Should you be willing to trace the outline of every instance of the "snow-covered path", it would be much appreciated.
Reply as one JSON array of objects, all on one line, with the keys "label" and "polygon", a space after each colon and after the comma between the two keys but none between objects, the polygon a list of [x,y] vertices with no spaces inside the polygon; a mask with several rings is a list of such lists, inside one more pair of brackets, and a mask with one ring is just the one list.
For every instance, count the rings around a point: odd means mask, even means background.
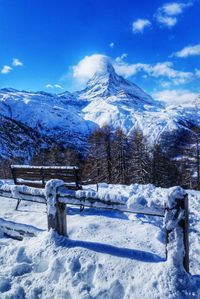
[{"label": "snow-covered path", "polygon": [[[30,203],[21,203],[18,211],[14,211],[16,202],[11,199],[0,198],[0,218],[32,225],[45,231],[36,238],[25,239],[21,242],[3,237],[3,235],[0,239],[0,298],[82,298],[86,299],[99,298],[111,298],[115,299],[128,298],[138,299],[143,298],[199,298],[200,278],[200,229],[199,218],[200,192],[190,191],[189,195],[190,207],[190,269],[192,276],[178,274],[165,259],[165,238],[162,226],[162,218],[90,209],[86,209],[81,215],[78,208],[69,208],[67,219],[69,239],[60,237],[53,232],[49,233],[45,232],[47,224],[45,209],[45,205]],[[148,205],[162,201],[166,191],[152,186],[110,186],[102,185],[108,192],[120,194],[129,198],[134,197],[136,202]]]}]

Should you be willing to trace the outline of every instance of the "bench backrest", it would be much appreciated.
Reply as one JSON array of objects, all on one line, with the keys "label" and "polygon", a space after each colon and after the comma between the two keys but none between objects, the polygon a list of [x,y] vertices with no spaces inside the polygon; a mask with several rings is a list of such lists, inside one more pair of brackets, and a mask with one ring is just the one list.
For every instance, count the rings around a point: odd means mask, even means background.
[{"label": "bench backrest", "polygon": [[68,188],[76,190],[81,189],[81,184],[79,180],[79,168],[75,166],[39,166],[19,165],[11,165],[11,170],[14,182],[17,185],[23,185],[40,188],[44,188],[47,181],[51,179],[61,179],[67,184]]}]

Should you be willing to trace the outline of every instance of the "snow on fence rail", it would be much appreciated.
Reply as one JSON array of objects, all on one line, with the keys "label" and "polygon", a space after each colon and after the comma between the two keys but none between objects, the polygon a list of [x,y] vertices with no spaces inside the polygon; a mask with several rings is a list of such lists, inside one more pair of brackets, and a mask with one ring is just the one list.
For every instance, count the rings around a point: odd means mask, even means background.
[{"label": "snow on fence rail", "polygon": [[29,225],[18,223],[12,221],[8,221],[3,219],[0,219],[0,230],[2,230],[4,234],[12,237],[18,240],[24,240],[22,239],[26,236],[31,237],[36,237],[41,230]]},{"label": "snow on fence rail", "polygon": [[[12,198],[19,200],[33,201],[35,202],[47,204],[47,214],[48,230],[53,229],[59,234],[67,236],[66,205],[83,205],[87,207],[100,208],[132,213],[137,213],[165,218],[164,219],[164,224],[166,231],[166,253],[167,259],[176,267],[184,267],[187,272],[189,272],[189,235],[188,230],[189,226],[188,217],[188,199],[187,194],[181,187],[174,187],[169,189],[164,208],[158,209],[147,208],[139,209],[128,208],[125,201],[119,196],[112,196],[108,194],[103,196],[97,192],[89,190],[80,190],[76,191],[67,189],[63,181],[59,180],[51,180],[46,183],[45,189],[41,189],[24,186],[6,185],[7,184],[0,186],[0,196]],[[6,223],[0,222],[0,229],[6,226],[7,220]],[[8,234],[9,229],[7,231]]]}]

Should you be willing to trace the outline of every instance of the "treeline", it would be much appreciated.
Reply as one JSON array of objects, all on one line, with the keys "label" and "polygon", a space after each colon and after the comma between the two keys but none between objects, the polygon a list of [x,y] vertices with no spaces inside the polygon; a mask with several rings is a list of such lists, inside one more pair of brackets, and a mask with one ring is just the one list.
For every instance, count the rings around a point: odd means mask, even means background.
[{"label": "treeline", "polygon": [[130,183],[146,184],[151,183],[157,186],[168,187],[175,184],[178,176],[178,169],[171,159],[161,149],[159,145],[155,145],[151,150],[149,145],[141,130],[136,128],[128,137],[121,129],[117,129],[113,134],[109,126],[105,126],[92,134],[89,140],[89,152],[84,165],[84,178],[91,179],[97,182],[104,182],[116,184],[132,184]]},{"label": "treeline", "polygon": [[[162,145],[168,141],[157,142],[150,146],[148,141],[139,128],[134,129],[128,136],[119,128],[114,133],[109,126],[105,126],[95,131],[90,137],[88,141],[88,148],[86,154],[80,154],[74,149],[70,148],[66,148],[61,144],[53,143],[51,147],[42,149],[28,162],[32,165],[76,165],[80,167],[82,175],[81,179],[84,181],[90,180],[95,183],[101,182],[105,182],[113,184],[130,184],[135,183],[142,184],[146,184],[150,183],[156,186],[165,187],[180,185],[186,188],[200,189],[200,131],[196,128],[192,128],[188,130],[188,134],[181,138],[181,142],[176,142],[166,147]],[[23,164],[23,159],[18,159],[1,160],[1,177],[7,178],[10,177],[9,164]]]},{"label": "treeline", "polygon": [[131,134],[127,135],[119,128],[114,133],[108,125],[95,131],[89,138],[89,149],[88,154],[83,164],[83,176],[85,180],[90,179],[95,182],[104,182],[116,184],[130,184],[135,183],[142,184],[146,184],[150,183],[160,187],[169,187],[179,185],[185,188],[197,189],[200,190],[200,129],[191,125],[188,129],[183,131],[179,136],[174,133],[164,135],[152,145],[148,141],[139,128],[134,129]]}]

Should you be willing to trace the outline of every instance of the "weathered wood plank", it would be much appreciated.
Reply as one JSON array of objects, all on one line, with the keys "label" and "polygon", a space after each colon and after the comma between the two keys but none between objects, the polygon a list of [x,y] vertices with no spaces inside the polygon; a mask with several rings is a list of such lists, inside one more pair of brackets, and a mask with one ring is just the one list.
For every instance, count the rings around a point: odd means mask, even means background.
[{"label": "weathered wood plank", "polygon": [[5,234],[10,237],[15,238],[19,240],[21,240],[25,237],[35,237],[39,234],[38,233],[42,232],[42,230],[32,226],[20,223],[17,223],[12,221],[8,221],[4,219],[0,218],[0,230]]},{"label": "weathered wood plank", "polygon": [[17,182],[14,184],[18,185],[22,186],[20,185],[25,185],[31,187],[40,188],[44,188],[45,184],[41,183],[43,182],[40,183],[32,181],[31,183],[30,181],[26,182],[24,180],[23,184],[22,182],[15,181]]},{"label": "weathered wood plank", "polygon": [[95,200],[95,202],[93,198],[90,198],[84,199],[72,197],[70,198],[61,196],[63,197],[59,197],[59,202],[65,203],[65,204],[77,206],[84,205],[84,207],[92,208],[97,209],[103,209],[117,211],[130,213],[137,214],[141,214],[151,216],[164,217],[164,209],[153,210],[149,208],[144,209],[146,208],[141,209],[137,208],[138,209],[132,209],[128,208],[125,204],[124,206],[117,203],[111,202],[105,202],[99,199]]},{"label": "weathered wood plank", "polygon": [[[45,195],[44,193],[38,194],[38,188],[33,188],[30,189],[33,189],[29,192],[23,192],[19,190],[18,192],[19,193],[14,196],[11,191],[12,190],[2,190],[0,187],[0,196],[2,197],[11,198],[15,200],[29,201],[32,202],[41,203],[45,204],[46,202]],[[34,189],[36,191],[34,195]]]},{"label": "weathered wood plank", "polygon": [[35,166],[29,165],[12,165],[9,167],[16,169],[41,169],[41,168],[46,169],[66,169],[64,170],[68,169],[66,170],[75,169],[80,169],[76,166],[37,166],[33,165]]},{"label": "weathered wood plank", "polygon": [[188,273],[189,271],[189,232],[188,209],[188,196],[186,193],[184,196],[180,197],[174,199],[173,205],[168,202],[166,207],[165,214],[166,239],[166,257],[171,259],[174,265],[181,267],[183,266]]},{"label": "weathered wood plank", "polygon": [[[58,179],[62,180],[66,183],[69,183],[68,188],[71,189],[76,190],[81,189],[81,185],[79,182],[78,167],[72,166],[61,167],[55,166],[56,167],[48,166],[35,166],[21,165],[23,166],[17,165],[18,166],[12,165],[11,168],[12,173],[14,181],[16,185],[24,185],[32,187],[40,188],[44,188],[47,181],[53,179]],[[70,183],[74,183],[74,185],[70,185]]]},{"label": "weathered wood plank", "polygon": [[183,264],[187,272],[189,272],[189,214],[188,199],[188,195],[186,194],[185,198],[184,196],[184,201],[182,203],[182,208],[185,212],[184,219],[181,224],[180,224],[183,229],[184,240],[184,244],[185,252]]}]

